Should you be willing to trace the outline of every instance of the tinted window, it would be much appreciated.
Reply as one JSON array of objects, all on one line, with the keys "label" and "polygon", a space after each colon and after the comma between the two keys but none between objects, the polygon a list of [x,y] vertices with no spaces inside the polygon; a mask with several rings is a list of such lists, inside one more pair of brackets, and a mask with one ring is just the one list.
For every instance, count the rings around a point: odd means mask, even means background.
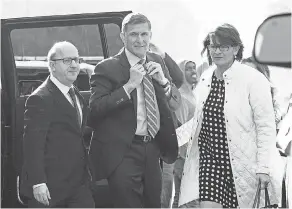
[{"label": "tinted window", "polygon": [[[66,40],[74,44],[79,51],[79,55],[84,58],[85,62],[95,65],[107,55],[103,54],[102,42],[99,28],[103,25],[94,24],[96,25],[84,25],[70,26],[56,27],[38,28],[16,29],[11,32],[11,38],[14,55],[16,61],[22,61],[20,62],[16,62],[18,81],[22,81],[18,88],[22,87],[26,89],[19,89],[20,96],[23,92],[27,92],[27,85],[33,86],[33,90],[39,83],[39,81],[42,81],[47,77],[49,73],[47,69],[40,65],[38,69],[37,60],[46,61],[46,57],[49,50],[55,42]],[[122,48],[122,43],[119,37],[120,29],[118,25],[114,24],[104,24],[107,41],[106,42],[108,46],[109,56],[116,54]],[[80,90],[89,90],[89,80],[86,74],[80,73],[76,82],[76,84]],[[29,61],[33,61],[21,67],[21,63]],[[38,81],[36,85],[31,85],[33,80]],[[22,82],[26,80],[30,82]]]}]

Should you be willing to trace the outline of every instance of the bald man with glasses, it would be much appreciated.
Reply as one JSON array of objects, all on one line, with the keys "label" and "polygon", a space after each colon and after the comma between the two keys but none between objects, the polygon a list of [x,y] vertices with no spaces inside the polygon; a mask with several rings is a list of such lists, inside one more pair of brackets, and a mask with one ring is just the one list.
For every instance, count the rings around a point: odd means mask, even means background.
[{"label": "bald man with glasses", "polygon": [[20,188],[23,195],[29,198],[28,205],[29,208],[40,207],[46,207],[93,208],[95,205],[89,186],[92,179],[89,167],[87,152],[83,137],[84,128],[87,120],[88,106],[79,92],[73,85],[80,71],[80,65],[81,59],[75,46],[67,41],[55,43],[48,53],[48,60],[50,75],[43,84],[34,91],[28,98],[25,105],[24,126],[23,153],[24,161]]}]

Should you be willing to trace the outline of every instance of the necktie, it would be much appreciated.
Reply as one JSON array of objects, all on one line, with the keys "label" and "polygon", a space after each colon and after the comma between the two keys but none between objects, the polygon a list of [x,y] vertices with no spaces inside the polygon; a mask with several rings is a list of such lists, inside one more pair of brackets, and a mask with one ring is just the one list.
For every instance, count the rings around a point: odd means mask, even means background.
[{"label": "necktie", "polygon": [[[154,138],[158,131],[157,109],[156,107],[155,92],[154,87],[152,82],[152,78],[147,74],[146,74],[143,79],[142,82],[143,86],[145,103],[147,120],[147,128],[148,132],[152,138]],[[145,59],[144,61],[143,59],[138,62],[141,64],[145,63]]]},{"label": "necktie", "polygon": [[79,109],[77,105],[76,95],[74,89],[72,88],[70,88],[68,93],[69,93],[70,96],[73,102],[73,105],[76,111],[77,120],[80,127],[81,127],[81,115]]}]

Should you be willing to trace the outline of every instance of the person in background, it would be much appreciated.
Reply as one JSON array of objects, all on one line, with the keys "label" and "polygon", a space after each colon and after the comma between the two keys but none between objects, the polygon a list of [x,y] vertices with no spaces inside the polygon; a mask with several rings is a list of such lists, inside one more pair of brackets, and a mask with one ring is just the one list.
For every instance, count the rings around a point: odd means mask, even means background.
[{"label": "person in background", "polygon": [[282,121],[282,125],[278,133],[277,138],[277,142],[278,146],[285,157],[283,158],[285,162],[285,174],[284,178],[286,187],[285,186],[286,196],[286,202],[282,202],[282,207],[290,208],[291,207],[288,207],[292,205],[292,97],[291,97],[289,102],[289,106],[287,112],[284,117]]},{"label": "person in background", "polygon": [[149,52],[149,45],[152,34],[150,21],[145,15],[138,13],[129,13],[122,22],[121,38],[125,47],[115,56],[104,60],[96,65],[94,72],[91,77],[90,117],[89,124],[94,130],[92,136],[90,155],[95,168],[95,175],[97,180],[107,178],[111,196],[114,207],[126,208],[131,207],[139,208],[144,207],[161,208],[161,189],[162,185],[161,176],[160,157],[168,163],[172,163],[176,160],[178,153],[178,144],[171,112],[175,111],[180,104],[180,93],[173,83],[168,71],[164,66],[162,58],[157,54]]},{"label": "person in background", "polygon": [[[162,161],[161,163],[162,165],[162,182],[161,203],[161,207],[164,208],[170,208],[171,206],[172,197],[173,185],[173,179],[174,163],[170,164],[168,164]],[[173,79],[173,83],[175,84],[177,88],[180,88],[183,83],[184,79],[184,76],[178,65],[176,63],[166,52],[162,51],[159,47],[152,43],[150,43],[149,46],[149,51],[157,54],[163,58],[164,64],[168,70],[171,78]],[[176,129],[178,126],[178,121],[176,115],[173,113],[172,115],[175,127]]]},{"label": "person in background", "polygon": [[50,75],[28,98],[25,105],[24,122],[23,150],[24,162],[22,172],[20,190],[21,194],[29,198],[28,203],[28,208],[37,207],[54,207],[61,208],[65,207],[74,208],[94,208],[95,204],[90,189],[90,185],[93,181],[89,166],[89,161],[87,149],[84,142],[83,133],[86,123],[89,109],[87,104],[77,89],[73,85],[80,71],[79,63],[81,59],[75,46],[67,41],[55,43],[48,53],[48,60]]},{"label": "person in background", "polygon": [[259,71],[260,72],[267,78],[271,85],[271,92],[273,104],[275,114],[275,118],[277,131],[278,133],[278,125],[281,120],[282,116],[281,116],[279,108],[279,104],[275,97],[277,93],[277,89],[276,88],[271,81],[271,76],[269,68],[267,65],[261,64],[255,61],[256,60],[252,57],[248,57],[248,58],[242,60],[242,63],[247,65]]},{"label": "person in background", "polygon": [[[197,67],[197,76],[198,80],[199,80],[204,71],[209,68],[210,63],[212,63],[209,57],[209,50],[208,52],[207,47],[210,43],[210,40],[208,34],[203,41],[203,50],[201,52],[201,57],[203,57],[202,63],[200,63]],[[208,60],[205,60],[205,56],[204,55],[206,51],[207,59]]]},{"label": "person in background", "polygon": [[[175,111],[179,124],[181,125],[193,118],[195,110],[195,96],[193,95],[193,91],[197,85],[197,81],[196,62],[189,60],[183,60],[177,63],[184,75],[184,80],[183,84],[179,89],[182,99],[182,103],[180,107]],[[172,206],[174,208],[178,208],[178,204],[182,174],[185,160],[186,152],[188,144],[187,143],[179,147],[179,154],[178,158],[174,164],[174,169],[173,176],[174,180],[175,190],[174,200]],[[196,207],[189,202],[188,207]]]},{"label": "person in background", "polygon": [[[276,148],[276,134],[275,119],[269,81],[261,73],[246,65],[240,63],[244,47],[237,30],[231,24],[223,24],[208,34],[210,43],[207,47],[211,67],[203,73],[194,92],[196,103],[193,123],[193,131],[189,142],[182,179],[179,206],[192,201],[198,201],[201,208],[225,207],[238,208],[251,208],[259,182],[262,189],[268,187],[271,204],[278,204],[281,193],[281,182],[282,176],[277,172],[281,171],[280,164],[273,164],[270,160],[279,159],[280,155]],[[261,198],[262,207],[264,198]]]}]

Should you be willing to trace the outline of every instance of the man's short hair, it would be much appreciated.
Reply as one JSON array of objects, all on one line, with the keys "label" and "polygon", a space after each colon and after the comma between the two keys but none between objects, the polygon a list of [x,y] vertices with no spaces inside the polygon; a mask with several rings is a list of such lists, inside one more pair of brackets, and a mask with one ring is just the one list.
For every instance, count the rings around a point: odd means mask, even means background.
[{"label": "man's short hair", "polygon": [[[50,61],[51,61],[57,58],[59,54],[60,55],[63,55],[62,48],[67,45],[70,45],[76,47],[73,44],[67,41],[59,41],[61,42],[56,42],[51,48],[48,53],[47,58],[48,63],[50,63]],[[51,73],[50,65],[48,64],[49,70]]]},{"label": "man's short hair", "polygon": [[123,20],[122,25],[122,30],[120,30],[124,33],[127,29],[128,25],[140,24],[144,23],[148,23],[149,28],[151,31],[151,23],[148,18],[144,15],[140,13],[131,13],[127,15]]}]

